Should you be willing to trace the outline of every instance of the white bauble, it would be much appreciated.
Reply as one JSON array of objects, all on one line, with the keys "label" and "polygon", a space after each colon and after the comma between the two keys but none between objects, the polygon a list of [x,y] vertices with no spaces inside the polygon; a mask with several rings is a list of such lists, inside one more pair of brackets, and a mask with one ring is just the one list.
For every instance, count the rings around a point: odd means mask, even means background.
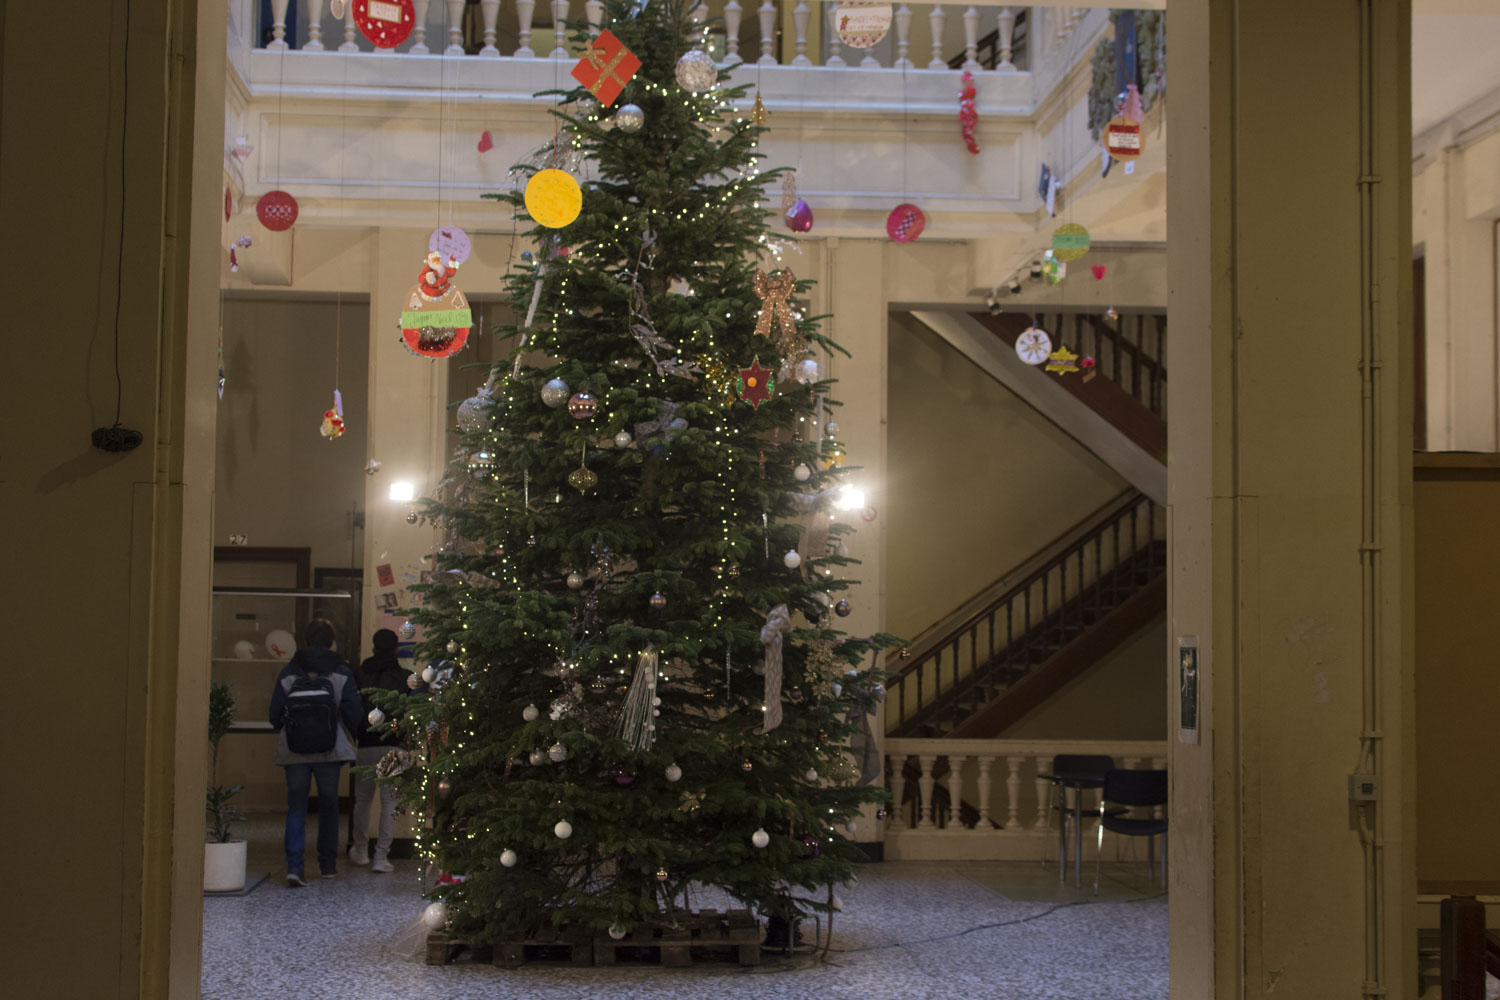
[{"label": "white bauble", "polygon": [[622,430],[614,436],[614,443],[617,448],[627,448],[631,444],[633,439],[628,431]]},{"label": "white bauble", "polygon": [[840,897],[833,895],[831,904],[833,911],[842,911],[843,907],[843,903]]},{"label": "white bauble", "polygon": [[798,464],[794,469],[794,478],[800,482],[805,482],[811,477],[811,469],[805,464]]},{"label": "white bauble", "polygon": [[530,752],[528,759],[530,764],[534,766],[539,766],[546,763],[548,759],[546,753],[540,750],[535,750]]},{"label": "white bauble", "polygon": [[834,697],[839,697],[842,692],[842,685],[834,681],[830,686],[831,691]]},{"label": "white bauble", "polygon": [[784,562],[787,567],[793,569],[798,568],[801,564],[802,559],[799,553],[794,549],[787,552],[784,557]]},{"label": "white bauble", "polygon": [[769,843],[770,838],[768,833],[763,829],[757,829],[751,836],[752,844],[757,848],[765,848]]},{"label": "white bauble", "polygon": [[423,669],[420,676],[423,681],[430,684],[437,677],[437,671],[430,665]]},{"label": "white bauble", "polygon": [[368,714],[367,719],[370,726],[377,726],[383,723],[385,719],[385,715],[381,709],[377,707],[371,710]]},{"label": "white bauble", "polygon": [[805,774],[805,779],[809,782],[816,782],[819,778],[818,772],[814,769],[809,769]]},{"label": "white bauble", "polygon": [[522,715],[524,721],[529,722],[535,721],[539,716],[539,709],[533,704],[523,709]]},{"label": "white bauble", "polygon": [[677,63],[675,74],[678,83],[683,89],[693,93],[699,93],[710,89],[715,85],[718,75],[718,68],[707,53],[695,49],[684,54]]},{"label": "white bauble", "polygon": [[682,771],[680,767],[674,763],[667,766],[664,773],[666,778],[669,782],[676,782],[680,780],[682,776]]},{"label": "white bauble", "polygon": [[554,827],[554,834],[560,839],[569,839],[572,835],[573,829],[570,823],[566,820],[560,820]]},{"label": "white bauble", "polygon": [[555,763],[560,763],[566,760],[568,756],[568,751],[566,747],[559,742],[551,746],[548,751],[548,756],[551,761]]},{"label": "white bauble", "polygon": [[852,836],[856,834],[857,830],[857,821],[851,820],[846,823],[846,830],[848,834]]},{"label": "white bauble", "polygon": [[429,929],[439,929],[446,923],[448,914],[446,904],[441,901],[435,901],[427,906],[423,914],[423,922]]},{"label": "white bauble", "polygon": [[256,650],[254,645],[248,641],[244,640],[240,640],[234,644],[234,652],[236,657],[240,659],[251,659],[255,657]]},{"label": "white bauble", "polygon": [[518,857],[512,849],[508,848],[502,851],[499,860],[503,867],[514,867],[517,863]]},{"label": "white bauble", "polygon": [[584,586],[585,580],[584,575],[576,571],[569,573],[566,579],[567,586],[573,590],[579,590]]},{"label": "white bauble", "polygon": [[608,933],[611,938],[615,940],[621,940],[626,936],[627,932],[624,926],[618,923],[614,923],[608,929]]}]

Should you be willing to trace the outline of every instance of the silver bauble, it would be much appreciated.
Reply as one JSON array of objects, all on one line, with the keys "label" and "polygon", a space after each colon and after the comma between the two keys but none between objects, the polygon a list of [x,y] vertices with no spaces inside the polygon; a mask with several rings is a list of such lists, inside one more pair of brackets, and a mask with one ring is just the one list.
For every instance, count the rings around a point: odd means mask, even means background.
[{"label": "silver bauble", "polygon": [[568,401],[570,393],[567,383],[557,377],[548,381],[541,390],[541,398],[545,405],[552,408],[558,408]]},{"label": "silver bauble", "polygon": [[825,432],[829,437],[833,437],[838,434],[840,429],[836,421],[829,420],[825,426]]},{"label": "silver bauble", "polygon": [[481,387],[475,395],[467,399],[457,407],[456,424],[461,431],[475,431],[485,426],[491,416],[494,400],[489,387]]},{"label": "silver bauble", "polygon": [[616,112],[614,118],[615,127],[624,132],[631,133],[639,131],[644,123],[644,113],[641,108],[633,104],[624,104]]},{"label": "silver bauble", "polygon": [[523,720],[527,722],[535,721],[539,716],[539,709],[533,704],[526,707],[523,711]]},{"label": "silver bauble", "polygon": [[547,762],[547,755],[542,750],[535,750],[530,752],[528,757],[529,763],[535,766],[539,766]]},{"label": "silver bauble", "polygon": [[617,448],[627,448],[632,442],[632,437],[628,431],[622,430],[614,436],[613,442]]},{"label": "silver bauble", "polygon": [[849,615],[851,611],[851,607],[846,600],[840,600],[834,607],[835,613],[841,617],[845,617]]},{"label": "silver bauble", "polygon": [[682,776],[682,772],[680,767],[674,763],[667,766],[665,770],[665,777],[670,782],[677,782]]},{"label": "silver bauble", "polygon": [[402,638],[410,639],[415,636],[416,630],[416,626],[414,622],[407,621],[402,623],[398,630]]},{"label": "silver bauble", "polygon": [[659,610],[666,608],[667,600],[661,593],[657,592],[652,595],[649,599],[649,604],[652,609]]},{"label": "silver bauble", "polygon": [[410,510],[406,515],[406,521],[410,524],[416,524],[419,519],[419,513],[415,510]]},{"label": "silver bauble", "polygon": [[377,707],[373,709],[369,712],[367,718],[370,726],[377,726],[384,722],[385,716],[382,710]]},{"label": "silver bauble", "polygon": [[694,93],[702,92],[711,89],[717,81],[718,69],[709,55],[703,51],[694,49],[684,54],[678,61],[675,73],[678,84],[685,90]]},{"label": "silver bauble", "polygon": [[560,743],[556,743],[548,749],[548,756],[551,761],[555,763],[561,763],[567,759],[568,751],[566,747]]},{"label": "silver bauble", "polygon": [[460,647],[456,639],[450,639],[445,646],[446,652],[450,654],[454,654],[458,652]]},{"label": "silver bauble", "polygon": [[568,573],[566,580],[567,586],[573,590],[579,590],[584,586],[585,580],[584,575],[576,571]]}]

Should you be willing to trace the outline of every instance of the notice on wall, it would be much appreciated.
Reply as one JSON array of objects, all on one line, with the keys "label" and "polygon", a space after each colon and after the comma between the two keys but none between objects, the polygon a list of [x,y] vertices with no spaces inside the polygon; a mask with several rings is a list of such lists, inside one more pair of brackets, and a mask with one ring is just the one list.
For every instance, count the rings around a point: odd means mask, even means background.
[{"label": "notice on wall", "polygon": [[377,565],[376,569],[378,581],[380,587],[393,587],[395,584],[394,572],[390,563]]},{"label": "notice on wall", "polygon": [[1177,655],[1179,670],[1178,740],[1182,743],[1199,744],[1199,707],[1200,651],[1198,636],[1177,636]]}]

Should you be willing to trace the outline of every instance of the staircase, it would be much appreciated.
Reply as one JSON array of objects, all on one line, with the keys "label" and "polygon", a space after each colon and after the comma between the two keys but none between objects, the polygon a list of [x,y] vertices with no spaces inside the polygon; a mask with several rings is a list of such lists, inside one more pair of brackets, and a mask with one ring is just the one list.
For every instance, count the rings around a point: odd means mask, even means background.
[{"label": "staircase", "polygon": [[888,684],[888,734],[899,737],[993,738],[1165,610],[1166,553],[1163,511],[1155,502],[1134,490],[1112,502],[1028,560],[1011,579],[1001,579],[982,602],[975,602],[919,639]]}]

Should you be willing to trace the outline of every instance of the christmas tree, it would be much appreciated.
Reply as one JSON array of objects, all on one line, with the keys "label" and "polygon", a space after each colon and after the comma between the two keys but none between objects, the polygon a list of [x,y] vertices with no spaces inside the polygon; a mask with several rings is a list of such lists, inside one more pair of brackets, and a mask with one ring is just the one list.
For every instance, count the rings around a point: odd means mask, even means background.
[{"label": "christmas tree", "polygon": [[[861,804],[881,802],[868,727],[882,691],[873,655],[890,636],[849,637],[832,627],[849,608],[840,598],[846,526],[835,519],[843,467],[825,366],[836,347],[805,314],[807,285],[777,266],[764,189],[778,174],[758,169],[757,139],[765,130],[699,49],[705,26],[692,20],[693,0],[609,4],[603,26],[642,63],[616,101],[601,104],[583,87],[557,94],[557,140],[519,171],[517,190],[495,197],[514,208],[534,247],[507,280],[518,323],[495,331],[518,345],[482,394],[461,406],[459,454],[424,513],[444,531],[434,577],[410,615],[425,627],[428,693],[385,702],[410,749],[382,765],[426,820],[421,849],[463,882],[438,887],[452,933],[477,942],[523,939],[544,924],[616,933],[681,911],[695,886],[717,887],[762,915],[788,919],[829,905],[829,886],[847,881],[863,856],[852,835]],[[559,228],[544,228],[540,188],[521,189],[544,169],[582,179],[581,213]],[[574,41],[595,47],[592,63],[617,78],[620,61],[582,25]]]}]

